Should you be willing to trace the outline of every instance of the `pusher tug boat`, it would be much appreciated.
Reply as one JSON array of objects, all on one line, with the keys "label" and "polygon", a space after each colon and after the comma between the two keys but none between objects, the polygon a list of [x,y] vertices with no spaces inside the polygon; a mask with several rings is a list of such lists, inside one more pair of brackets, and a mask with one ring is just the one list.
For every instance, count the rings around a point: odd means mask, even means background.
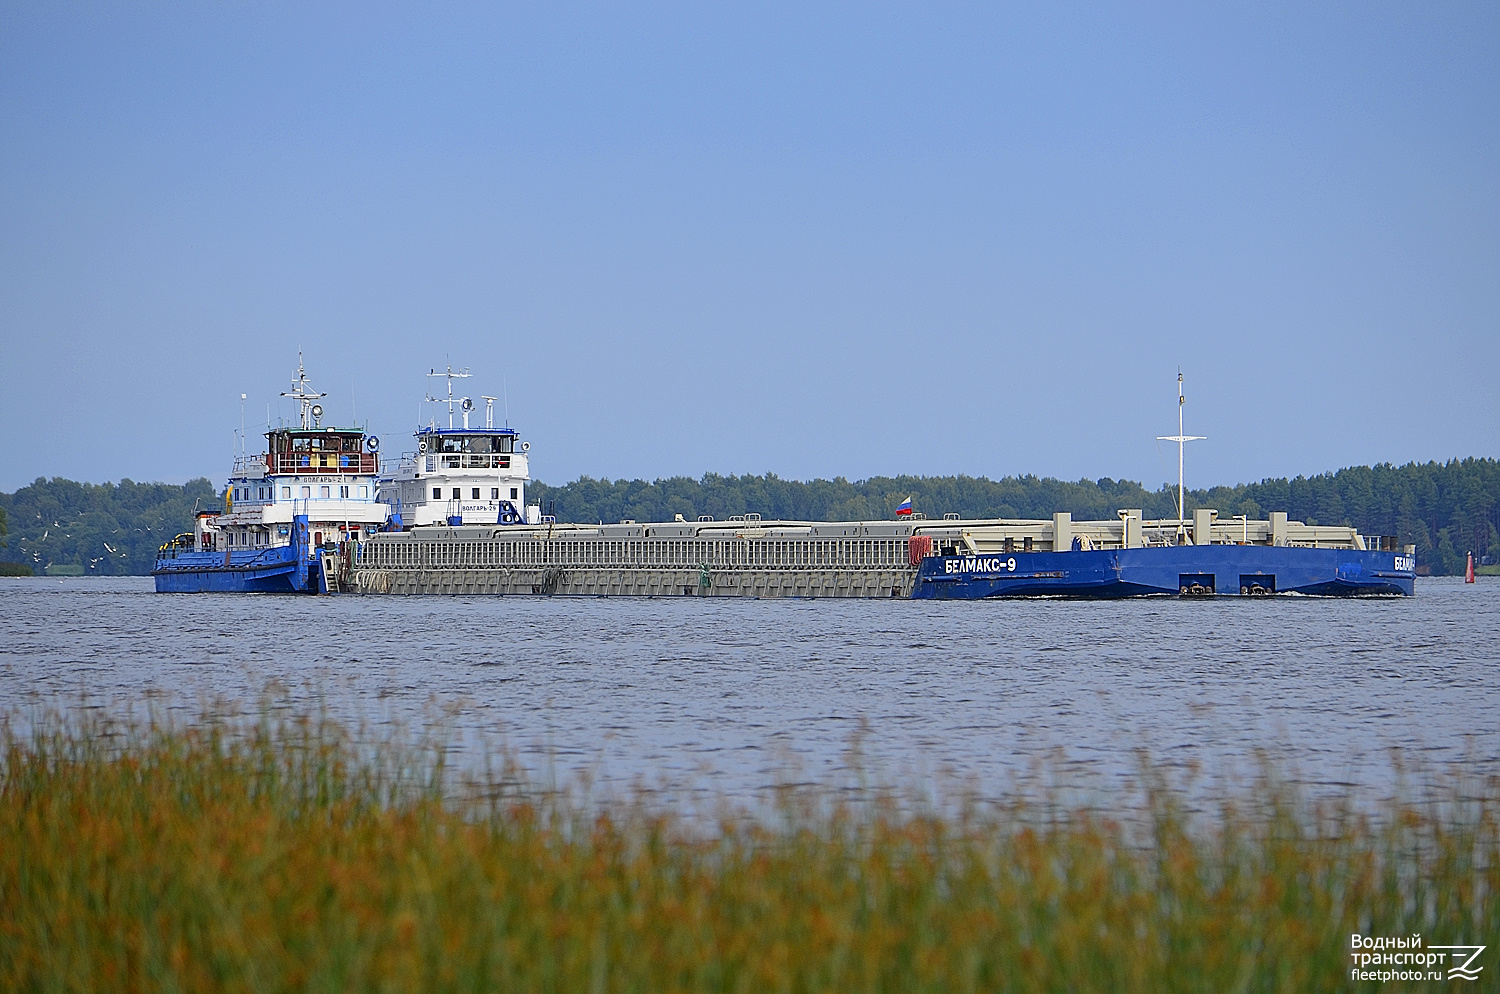
[{"label": "pusher tug boat", "polygon": [[347,554],[354,543],[386,526],[390,508],[377,499],[379,476],[379,439],[356,427],[341,428],[323,425],[322,393],[312,390],[300,357],[291,390],[281,394],[299,402],[299,426],[274,428],[266,433],[267,451],[257,456],[237,455],[226,490],[224,511],[198,513],[193,532],[185,533],[160,547],[153,574],[158,592],[314,592],[327,589],[327,578],[341,550]]}]

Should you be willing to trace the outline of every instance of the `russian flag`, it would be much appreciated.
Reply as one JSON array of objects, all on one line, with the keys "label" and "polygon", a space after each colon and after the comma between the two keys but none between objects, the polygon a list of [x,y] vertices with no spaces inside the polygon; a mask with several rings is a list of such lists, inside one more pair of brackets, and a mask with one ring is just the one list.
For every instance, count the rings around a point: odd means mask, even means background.
[{"label": "russian flag", "polygon": [[899,505],[896,510],[896,516],[907,516],[912,514],[912,499],[909,497]]}]

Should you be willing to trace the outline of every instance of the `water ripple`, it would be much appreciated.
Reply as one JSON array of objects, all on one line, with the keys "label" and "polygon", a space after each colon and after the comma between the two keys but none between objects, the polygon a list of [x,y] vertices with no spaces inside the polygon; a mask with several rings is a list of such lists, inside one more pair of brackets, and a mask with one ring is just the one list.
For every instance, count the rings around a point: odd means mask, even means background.
[{"label": "water ripple", "polygon": [[325,704],[337,717],[418,727],[439,715],[453,734],[503,742],[560,776],[586,772],[596,785],[691,781],[731,797],[752,794],[774,776],[827,780],[847,773],[855,737],[865,771],[901,782],[941,775],[996,792],[1060,748],[1069,768],[1105,778],[1133,773],[1135,749],[1144,748],[1164,763],[1228,776],[1252,769],[1267,750],[1306,784],[1392,790],[1394,748],[1436,766],[1462,761],[1494,764],[1500,747],[1495,670],[1500,581],[1423,580],[1412,600],[1340,601],[1310,598],[956,603],[922,602],[154,595],[149,579],[75,580],[0,578],[0,713],[15,716],[85,700],[121,714],[164,699],[180,713],[213,696],[253,706],[273,679],[296,701]]}]

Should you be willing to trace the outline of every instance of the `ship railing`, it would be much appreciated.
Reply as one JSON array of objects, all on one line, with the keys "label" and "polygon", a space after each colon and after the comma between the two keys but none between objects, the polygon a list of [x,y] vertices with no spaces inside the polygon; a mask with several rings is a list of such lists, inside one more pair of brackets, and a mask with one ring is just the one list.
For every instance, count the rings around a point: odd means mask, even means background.
[{"label": "ship railing", "polygon": [[175,559],[180,552],[194,551],[196,547],[196,538],[193,532],[179,534],[167,542],[159,545],[157,559]]},{"label": "ship railing", "polygon": [[[231,550],[230,566],[235,569],[250,568],[269,565],[278,565],[287,561],[278,552],[287,548],[285,545],[260,548],[250,555],[237,548]],[[157,560],[175,560],[184,552],[205,552],[212,553],[217,557],[223,557],[223,548],[213,547],[199,549],[193,546],[177,546],[172,543],[168,543],[159,548]],[[201,568],[204,564],[201,559],[194,562],[189,568]],[[222,560],[217,558],[213,565],[218,565]]]},{"label": "ship railing", "polygon": [[232,475],[238,477],[264,475],[267,467],[266,458],[262,455],[254,456],[240,456],[235,458]]},{"label": "ship railing", "polygon": [[511,465],[511,454],[441,454],[439,458],[443,469],[508,469]]},{"label": "ship railing", "polygon": [[305,453],[276,454],[271,457],[271,472],[278,474],[330,474],[373,475],[379,472],[379,460],[376,454],[367,452],[333,453],[310,452]]}]

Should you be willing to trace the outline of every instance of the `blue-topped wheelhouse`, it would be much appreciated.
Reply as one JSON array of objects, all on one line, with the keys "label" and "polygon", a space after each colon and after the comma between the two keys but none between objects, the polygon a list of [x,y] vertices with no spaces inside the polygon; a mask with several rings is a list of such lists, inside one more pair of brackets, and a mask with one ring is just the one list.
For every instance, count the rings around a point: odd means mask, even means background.
[{"label": "blue-topped wheelhouse", "polygon": [[[526,509],[525,488],[529,480],[528,445],[514,428],[494,426],[494,397],[485,396],[485,427],[470,426],[474,403],[469,397],[454,397],[452,380],[469,376],[467,370],[454,371],[450,368],[443,373],[429,373],[449,380],[447,398],[426,397],[427,402],[448,404],[447,427],[438,426],[435,420],[415,431],[416,450],[403,453],[393,476],[381,481],[379,499],[389,506],[393,524],[399,521],[401,527],[440,524],[519,524],[539,516],[539,508]],[[461,425],[453,423],[461,415]]]}]

